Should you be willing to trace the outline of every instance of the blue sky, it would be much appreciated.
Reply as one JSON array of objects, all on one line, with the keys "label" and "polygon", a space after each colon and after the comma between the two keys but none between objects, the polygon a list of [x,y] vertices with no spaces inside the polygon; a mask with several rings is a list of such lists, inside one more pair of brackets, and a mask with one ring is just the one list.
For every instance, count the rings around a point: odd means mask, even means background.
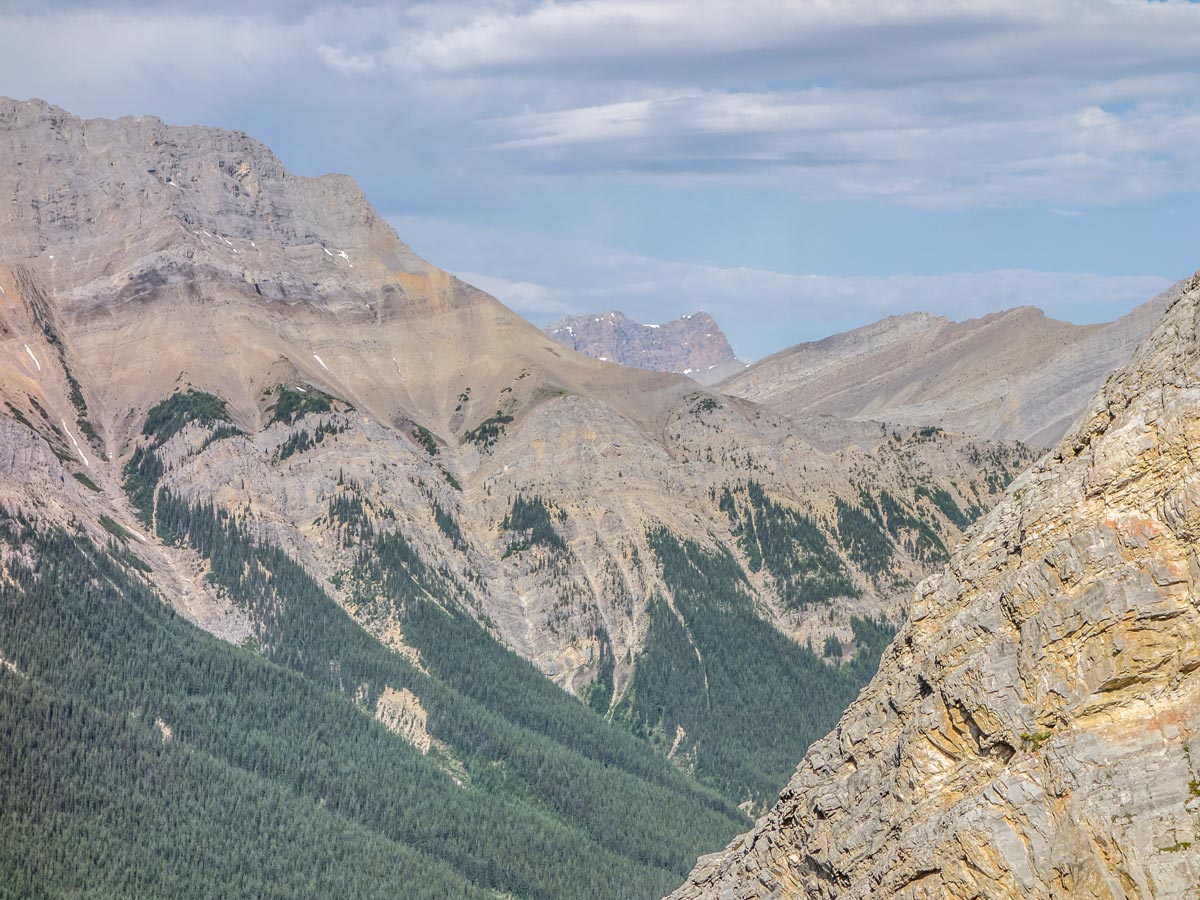
[{"label": "blue sky", "polygon": [[616,308],[644,321],[660,321],[703,307],[715,315],[746,359],[895,313],[924,309],[960,318],[1027,303],[1078,323],[1113,318],[1200,266],[1200,6],[1180,0],[739,0],[542,2],[470,0],[410,4],[151,0],[0,2],[0,93],[19,98],[38,96],[85,116],[157,115],[169,121],[239,128],[267,142],[294,172],[349,172],[417,252],[489,290],[541,325],[565,314]]}]

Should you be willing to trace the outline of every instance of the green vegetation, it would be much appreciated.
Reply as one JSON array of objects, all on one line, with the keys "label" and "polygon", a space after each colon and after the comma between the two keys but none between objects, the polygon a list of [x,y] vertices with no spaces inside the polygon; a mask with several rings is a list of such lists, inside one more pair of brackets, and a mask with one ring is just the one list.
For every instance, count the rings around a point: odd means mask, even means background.
[{"label": "green vegetation", "polygon": [[[719,845],[746,822],[730,804],[686,778],[640,742],[609,725],[491,637],[451,603],[458,589],[446,573],[429,568],[399,532],[376,532],[363,511],[365,503],[347,498],[340,518],[357,528],[361,550],[347,578],[356,612],[365,620],[399,621],[407,644],[418,651],[425,673],[363,631],[300,566],[278,548],[257,543],[239,523],[211,506],[189,506],[167,491],[159,491],[156,524],[164,539],[189,544],[210,561],[212,583],[248,611],[262,655],[349,706],[356,697],[370,709],[385,686],[412,689],[429,712],[429,730],[466,774],[470,788],[456,787],[433,758],[333,746],[324,755],[337,763],[312,784],[311,795],[349,821],[438,857],[476,884],[524,897],[626,897],[632,884],[650,898],[672,887],[704,848]],[[309,778],[287,768],[271,775],[308,793]],[[295,765],[321,766],[302,755]],[[342,735],[342,727],[331,727],[320,734]],[[412,771],[390,771],[403,761]]]},{"label": "green vegetation", "polygon": [[430,456],[436,456],[439,452],[439,445],[433,433],[423,426],[418,424],[414,426],[411,432],[412,437],[423,447]]},{"label": "green vegetation", "polygon": [[1052,736],[1052,733],[1047,731],[1042,731],[1033,733],[1022,733],[1020,737],[1025,748],[1035,752],[1039,751],[1042,744]]},{"label": "green vegetation", "polygon": [[[566,550],[566,543],[554,527],[549,508],[541,497],[537,496],[527,499],[522,495],[518,494],[509,513],[505,517],[501,524],[502,529],[515,535],[504,554],[505,558],[536,546],[541,546],[551,550]],[[565,514],[560,511],[558,517],[560,522],[565,521]]]},{"label": "green vegetation", "polygon": [[885,530],[897,543],[902,543],[911,556],[930,565],[945,562],[950,554],[934,527],[886,490],[880,490],[875,498],[865,491],[860,491],[860,497],[864,508],[881,528]]},{"label": "green vegetation", "polygon": [[230,423],[225,401],[211,394],[190,389],[185,392],[177,392],[150,409],[141,432],[145,441],[138,446],[123,469],[123,486],[135,509],[142,524],[148,527],[152,524],[155,491],[165,470],[156,451],[191,422],[213,429],[204,444],[204,448],[220,437],[241,433]]},{"label": "green vegetation", "polygon": [[454,474],[452,473],[443,466],[439,466],[440,471],[450,487],[457,491],[461,492],[462,488],[461,484]]},{"label": "green vegetation", "polygon": [[919,497],[927,497],[949,521],[961,530],[969,526],[977,516],[977,511],[973,514],[969,514],[961,509],[950,493],[939,487],[930,488],[922,485],[917,487],[915,494]]},{"label": "green vegetation", "polygon": [[317,426],[314,433],[310,434],[307,429],[301,429],[291,434],[280,446],[277,452],[277,460],[282,461],[297,453],[303,453],[322,443],[326,436],[341,434],[345,431],[345,426],[339,423],[332,423],[321,421]]},{"label": "green vegetation", "polygon": [[101,493],[101,489],[90,477],[83,473],[77,472],[76,473],[72,473],[76,480],[89,490],[95,493]]},{"label": "green vegetation", "polygon": [[857,596],[857,592],[841,558],[830,545],[823,532],[811,518],[770,499],[759,482],[750,480],[744,491],[735,492],[726,486],[719,500],[719,508],[727,514],[734,533],[752,571],[756,572],[765,567],[773,577],[779,597],[787,608],[798,608],[827,601],[837,596]]},{"label": "green vegetation", "polygon": [[470,443],[485,450],[494,446],[499,439],[505,432],[505,426],[513,421],[513,417],[498,411],[495,415],[484,420],[475,428],[464,433],[462,440],[464,444]]},{"label": "green vegetation", "polygon": [[156,452],[148,446],[138,446],[123,470],[123,486],[142,524],[148,527],[152,524],[155,491],[159,481],[164,473],[164,468]]},{"label": "green vegetation", "polygon": [[99,520],[100,525],[112,536],[123,542],[128,541],[132,536],[127,529],[111,517],[107,515],[102,515]]},{"label": "green vegetation", "polygon": [[594,636],[600,638],[600,657],[596,679],[581,691],[580,698],[587,706],[599,715],[605,715],[610,707],[613,695],[613,679],[615,663],[610,644],[602,631]]},{"label": "green vegetation", "polygon": [[831,634],[825,640],[823,652],[824,657],[832,659],[840,659],[843,653],[842,645],[837,636]]},{"label": "green vegetation", "polygon": [[292,388],[285,385],[279,385],[276,390],[276,400],[268,409],[271,416],[269,423],[280,422],[291,426],[299,419],[311,413],[327,413],[333,411],[335,400],[332,396],[312,387],[301,390]]},{"label": "green vegetation", "polygon": [[335,694],[252,654],[211,638],[174,615],[120,559],[65,531],[40,532],[21,519],[0,522],[0,543],[36,554],[36,568],[10,562],[11,582],[0,584],[0,641],[22,674],[0,671],[0,728],[6,737],[0,760],[0,871],[5,872],[4,896],[187,897],[257,896],[298,899],[319,896],[489,897],[444,860],[384,832],[402,833],[388,823],[368,828],[350,805],[368,773],[405,781],[400,794],[417,794],[423,767],[416,753]]},{"label": "green vegetation", "polygon": [[887,571],[893,557],[894,547],[878,520],[878,511],[874,510],[875,515],[870,515],[861,507],[852,505],[839,498],[835,501],[839,542],[852,561],[869,576],[878,577]]},{"label": "green vegetation", "polygon": [[468,543],[452,514],[434,500],[432,506],[436,523],[439,529],[451,542],[455,549],[462,551],[467,551]]},{"label": "green vegetation", "polygon": [[648,536],[674,603],[674,610],[660,597],[651,602],[649,634],[631,684],[612,716],[665,750],[673,740],[678,725],[688,734],[679,751],[694,761],[695,777],[721,790],[726,797],[766,804],[775,797],[812,741],[826,734],[874,671],[891,631],[885,622],[853,619],[858,651],[852,661],[839,667],[826,663],[811,650],[794,643],[757,615],[742,570],[727,550],[709,550],[660,528]]},{"label": "green vegetation", "polygon": [[178,392],[155,406],[149,411],[142,431],[143,435],[152,439],[151,443],[155,448],[160,447],[192,421],[203,426],[230,422],[225,401],[209,393],[189,389],[185,392]]}]

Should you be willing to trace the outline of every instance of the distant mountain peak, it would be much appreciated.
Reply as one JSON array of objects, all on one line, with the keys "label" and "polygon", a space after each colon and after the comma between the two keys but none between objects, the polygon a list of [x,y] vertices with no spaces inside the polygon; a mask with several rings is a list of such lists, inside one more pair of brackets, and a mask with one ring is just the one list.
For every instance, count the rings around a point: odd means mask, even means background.
[{"label": "distant mountain peak", "polygon": [[698,311],[664,323],[654,324],[638,323],[616,309],[604,312],[567,317],[546,328],[546,332],[558,342],[588,356],[636,368],[689,375],[702,383],[711,384],[744,368],[745,364],[737,359],[725,335],[711,315],[703,311]]}]

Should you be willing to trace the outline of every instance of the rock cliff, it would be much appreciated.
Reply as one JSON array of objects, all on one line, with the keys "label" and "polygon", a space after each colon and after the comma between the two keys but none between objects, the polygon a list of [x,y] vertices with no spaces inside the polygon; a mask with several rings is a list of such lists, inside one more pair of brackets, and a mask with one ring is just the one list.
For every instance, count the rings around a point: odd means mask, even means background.
[{"label": "rock cliff", "polygon": [[1194,757],[1200,732],[1200,562],[1196,550],[1200,527],[1200,282],[1200,275],[1181,285],[1181,294],[1127,365],[1109,379],[1056,449],[1010,487],[1006,499],[969,533],[944,571],[922,582],[877,675],[829,735],[811,748],[772,811],[722,853],[702,859],[674,900],[769,898],[1164,898],[1192,900],[1200,883],[1200,765]]}]

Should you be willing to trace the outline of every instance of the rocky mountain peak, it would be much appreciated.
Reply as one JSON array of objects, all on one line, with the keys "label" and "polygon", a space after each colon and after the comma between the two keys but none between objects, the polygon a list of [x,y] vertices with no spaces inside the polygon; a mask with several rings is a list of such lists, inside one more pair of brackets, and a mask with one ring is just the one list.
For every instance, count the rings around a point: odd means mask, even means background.
[{"label": "rocky mountain peak", "polygon": [[546,332],[557,341],[588,356],[636,368],[690,375],[705,384],[710,384],[744,367],[737,359],[729,342],[717,323],[707,312],[699,311],[662,324],[641,324],[614,310],[605,313],[567,317],[546,328]]},{"label": "rocky mountain peak", "polygon": [[211,127],[167,125],[155,117],[85,120],[42,101],[0,98],[0,193],[7,199],[0,208],[0,258],[19,258],[51,269],[50,280],[61,284],[99,277],[114,266],[104,255],[114,241],[122,242],[122,268],[213,270],[292,293],[303,289],[310,295],[353,284],[373,289],[392,272],[424,272],[425,266],[374,211],[352,178],[341,174],[309,178],[290,174],[268,148],[245,134]]}]

